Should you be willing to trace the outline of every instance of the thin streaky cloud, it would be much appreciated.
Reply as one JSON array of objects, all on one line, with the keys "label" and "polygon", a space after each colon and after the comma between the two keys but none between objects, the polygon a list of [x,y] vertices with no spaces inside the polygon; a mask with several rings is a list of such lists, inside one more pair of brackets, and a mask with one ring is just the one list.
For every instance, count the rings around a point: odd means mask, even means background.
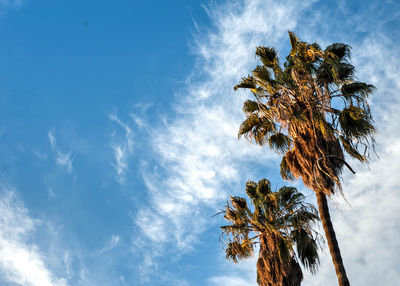
[{"label": "thin streaky cloud", "polygon": [[101,254],[105,253],[106,252],[110,251],[116,247],[119,244],[120,240],[120,236],[116,235],[113,234],[110,239],[106,244],[99,252]]},{"label": "thin streaky cloud", "polygon": [[111,121],[116,123],[124,130],[124,134],[122,138],[117,138],[114,133],[112,140],[111,147],[113,151],[114,155],[114,160],[111,164],[114,168],[117,174],[116,178],[119,183],[122,184],[125,182],[125,175],[129,168],[129,161],[133,154],[133,149],[134,144],[133,137],[133,131],[127,123],[123,122],[118,118],[116,114],[112,114],[108,116]]},{"label": "thin streaky cloud", "polygon": [[[193,51],[197,57],[197,63],[183,90],[176,95],[180,102],[176,104],[176,118],[170,121],[166,120],[152,131],[152,143],[157,163],[157,169],[143,163],[142,172],[149,196],[149,204],[138,210],[135,222],[142,231],[142,239],[158,249],[166,245],[180,253],[191,251],[201,235],[210,224],[205,214],[212,215],[226,197],[228,192],[232,186],[237,186],[250,171],[243,172],[242,165],[261,160],[266,164],[277,159],[276,155],[250,144],[244,140],[238,141],[237,131],[242,119],[241,105],[246,95],[239,92],[234,95],[232,87],[247,71],[248,66],[255,63],[253,48],[261,43],[261,39],[268,39],[277,44],[296,23],[297,13],[309,5],[307,1],[300,4],[297,0],[282,4],[271,1],[248,1],[241,5],[238,0],[219,6],[211,6],[207,11],[211,19],[213,27],[206,35],[197,35],[194,39]],[[144,254],[150,266],[151,252]]]},{"label": "thin streaky cloud", "polygon": [[50,144],[52,150],[55,154],[56,158],[56,163],[60,166],[66,169],[68,173],[72,173],[73,169],[73,161],[71,152],[62,152],[60,148],[57,143],[55,136],[55,129],[53,129],[48,132],[48,136]]},{"label": "thin streaky cloud", "polygon": [[53,129],[49,131],[48,134],[49,139],[52,150],[55,150],[56,148],[56,140],[54,135],[55,131],[54,129]]}]

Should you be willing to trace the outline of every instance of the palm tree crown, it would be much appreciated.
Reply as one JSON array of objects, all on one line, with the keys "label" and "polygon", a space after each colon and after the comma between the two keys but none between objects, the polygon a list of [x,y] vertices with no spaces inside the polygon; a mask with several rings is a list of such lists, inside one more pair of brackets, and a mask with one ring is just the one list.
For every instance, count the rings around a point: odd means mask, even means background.
[{"label": "palm tree crown", "polygon": [[234,89],[243,88],[250,89],[256,100],[247,100],[242,108],[247,118],[240,126],[239,137],[243,135],[261,145],[268,143],[271,148],[284,155],[281,164],[281,173],[284,179],[301,178],[306,186],[314,190],[320,190],[329,195],[335,192],[335,187],[340,188],[340,176],[344,163],[351,169],[344,159],[344,152],[361,161],[366,161],[369,153],[368,146],[372,143],[375,130],[367,101],[368,95],[374,90],[374,86],[354,80],[354,68],[349,62],[350,46],[340,43],[335,43],[322,50],[319,45],[299,41],[293,32],[289,32],[292,49],[283,66],[280,65],[276,49],[269,47],[257,47],[256,54],[263,62],[252,71],[252,75],[243,79]]},{"label": "palm tree crown", "polygon": [[375,88],[371,85],[355,80],[355,67],[349,63],[350,55],[350,46],[340,43],[335,43],[322,50],[318,44],[299,41],[293,32],[289,32],[291,50],[283,66],[279,62],[276,49],[269,47],[257,47],[256,52],[262,63],[252,71],[252,75],[242,79],[235,89],[241,88],[250,89],[256,100],[247,100],[243,107],[246,117],[239,130],[239,137],[244,136],[261,145],[268,143],[270,147],[283,155],[281,163],[281,174],[284,179],[291,180],[301,178],[304,184],[315,192],[317,199],[320,216],[340,286],[350,286],[346,273],[330,217],[326,196],[334,193],[338,188],[341,192],[340,176],[344,165],[354,172],[343,157],[345,153],[363,162],[368,159],[370,147],[374,145],[373,137],[375,130],[367,100]]},{"label": "palm tree crown", "polygon": [[313,222],[318,220],[317,210],[311,205],[303,202],[305,196],[292,187],[282,187],[276,192],[272,192],[269,180],[263,179],[257,183],[250,181],[246,183],[246,192],[254,208],[252,211],[245,198],[237,197],[231,197],[224,211],[225,217],[231,224],[221,227],[223,234],[222,238],[227,238],[226,258],[236,262],[240,259],[244,259],[253,255],[255,244],[259,242],[259,256],[257,264],[257,278],[259,285],[266,286],[274,285],[281,286],[291,286],[300,285],[303,278],[302,272],[298,260],[314,274],[319,263],[318,250],[319,235],[310,228]]}]

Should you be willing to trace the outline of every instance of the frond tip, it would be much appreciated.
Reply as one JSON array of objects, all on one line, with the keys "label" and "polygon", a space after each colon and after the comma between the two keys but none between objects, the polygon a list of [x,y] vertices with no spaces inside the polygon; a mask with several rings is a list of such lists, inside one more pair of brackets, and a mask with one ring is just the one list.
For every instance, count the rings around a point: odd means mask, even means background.
[{"label": "frond tip", "polygon": [[264,47],[260,46],[256,48],[256,52],[255,53],[261,60],[266,67],[272,68],[278,63],[278,59],[277,57],[278,53],[276,49],[272,47]]},{"label": "frond tip", "polygon": [[238,84],[234,86],[234,89],[235,91],[240,88],[255,89],[256,89],[256,86],[252,77],[249,76],[245,78],[242,78],[242,81]]},{"label": "frond tip", "polygon": [[253,113],[258,111],[259,110],[259,106],[257,102],[250,100],[246,100],[243,104],[243,112],[247,115],[249,115]]}]

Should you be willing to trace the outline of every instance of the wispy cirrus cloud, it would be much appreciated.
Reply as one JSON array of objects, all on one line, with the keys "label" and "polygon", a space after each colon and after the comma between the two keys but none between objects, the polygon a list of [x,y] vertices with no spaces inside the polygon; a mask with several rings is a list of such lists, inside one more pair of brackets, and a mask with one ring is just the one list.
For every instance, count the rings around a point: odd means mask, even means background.
[{"label": "wispy cirrus cloud", "polygon": [[30,217],[27,209],[18,200],[12,187],[6,185],[2,182],[0,188],[0,264],[0,278],[1,284],[6,283],[13,283],[12,285],[53,286],[63,286],[67,285],[66,279],[55,276],[49,268],[42,254],[39,249],[34,243],[30,242],[30,235],[34,230],[39,221]]},{"label": "wispy cirrus cloud", "polygon": [[[344,191],[353,208],[339,202],[340,211],[332,207],[332,215],[350,279],[357,285],[392,285],[399,279],[400,271],[393,266],[400,262],[395,254],[399,246],[394,237],[400,236],[396,211],[400,206],[396,185],[397,170],[400,158],[397,154],[400,130],[398,124],[400,103],[397,94],[399,87],[399,55],[392,40],[385,37],[382,30],[348,31],[351,27],[359,27],[364,17],[345,17],[347,28],[340,32],[334,17],[327,16],[314,7],[315,1],[297,2],[256,1],[232,2],[219,6],[211,6],[206,9],[213,24],[212,29],[196,37],[194,47],[197,56],[197,65],[179,99],[176,118],[166,122],[153,133],[153,144],[157,156],[158,168],[152,169],[144,163],[143,174],[150,197],[148,205],[137,212],[136,223],[142,231],[145,246],[154,245],[153,251],[144,255],[149,269],[156,268],[151,257],[159,255],[162,250],[160,246],[168,244],[182,251],[189,250],[209,224],[205,215],[209,207],[221,202],[227,192],[243,180],[260,173],[259,166],[250,165],[257,160],[265,164],[277,157],[236,140],[235,135],[242,116],[240,111],[244,96],[233,95],[232,86],[255,65],[254,50],[257,45],[270,45],[282,50],[288,49],[287,30],[296,30],[300,37],[305,34],[305,40],[316,41],[323,45],[341,41],[352,44],[354,53],[353,61],[357,68],[360,79],[376,85],[378,90],[374,95],[371,107],[381,133],[377,138],[380,159],[371,163],[370,168],[357,166],[359,173],[354,177],[344,177]],[[328,250],[322,254],[320,271],[314,276],[306,274],[305,283],[312,285],[335,285],[336,279]],[[222,285],[234,281],[239,285],[247,285],[228,271],[208,280],[213,285]],[[381,274],[385,269],[390,269],[382,284]],[[310,6],[317,10],[314,18],[307,16],[311,14]],[[356,32],[361,39],[353,39]],[[255,272],[255,261],[250,270]]]},{"label": "wispy cirrus cloud", "polygon": [[[253,256],[252,258],[242,261],[239,264],[233,263],[230,261],[227,263],[225,256],[222,252],[218,256],[222,266],[223,271],[219,274],[213,276],[208,279],[208,285],[219,286],[231,285],[234,286],[250,286],[255,285],[256,281],[256,272],[255,265],[257,260],[257,256]],[[259,249],[255,249],[255,253],[257,253]]]},{"label": "wispy cirrus cloud", "polygon": [[58,145],[55,136],[55,129],[53,129],[48,132],[48,136],[52,151],[55,153],[56,157],[56,163],[67,170],[67,172],[72,173],[73,169],[73,161],[72,157],[71,152],[63,152]]},{"label": "wispy cirrus cloud", "polygon": [[[64,225],[56,224],[49,217],[34,218],[18,196],[18,190],[6,183],[0,174],[0,285],[43,286],[62,286],[75,285],[79,286],[98,285],[114,285],[119,278],[118,274],[109,274],[114,262],[115,256],[107,256],[107,253],[116,248],[120,242],[120,236],[111,234],[110,240],[101,248],[93,252],[88,252],[80,246],[80,242],[69,233],[64,232]],[[118,285],[127,285],[122,282]]]},{"label": "wispy cirrus cloud", "polygon": [[112,235],[110,239],[106,244],[99,252],[99,254],[102,254],[106,252],[110,251],[116,247],[119,244],[120,240],[120,236],[116,235]]},{"label": "wispy cirrus cloud", "polygon": [[[280,47],[280,41],[287,36],[287,31],[295,27],[299,11],[307,7],[313,1],[291,1],[283,3],[272,1],[232,1],[221,5],[210,5],[206,9],[213,26],[204,34],[199,34],[194,38],[193,51],[197,57],[197,63],[183,90],[177,95],[179,102],[176,107],[176,116],[173,120],[166,119],[162,124],[151,130],[152,145],[157,166],[153,168],[147,163],[142,164],[143,176],[149,195],[149,204],[138,210],[135,223],[142,230],[140,239],[145,241],[155,257],[162,252],[162,247],[168,245],[180,253],[190,250],[199,240],[200,235],[211,224],[209,218],[223,202],[227,194],[233,187],[240,188],[239,183],[259,171],[252,169],[260,162],[267,165],[276,159],[276,155],[237,138],[237,131],[243,117],[241,107],[246,95],[241,92],[234,94],[233,87],[255,62],[254,48],[268,40],[268,44],[274,44]],[[144,254],[149,267],[154,266],[149,254]],[[253,167],[246,170],[245,165]]]},{"label": "wispy cirrus cloud", "polygon": [[116,114],[112,114],[108,117],[111,121],[116,123],[123,129],[124,133],[122,139],[117,137],[114,132],[111,146],[113,150],[114,154],[114,158],[115,160],[112,164],[117,174],[116,178],[119,183],[123,184],[125,180],[125,176],[129,166],[129,161],[133,153],[133,132],[131,128],[128,124],[123,122],[118,118]]}]

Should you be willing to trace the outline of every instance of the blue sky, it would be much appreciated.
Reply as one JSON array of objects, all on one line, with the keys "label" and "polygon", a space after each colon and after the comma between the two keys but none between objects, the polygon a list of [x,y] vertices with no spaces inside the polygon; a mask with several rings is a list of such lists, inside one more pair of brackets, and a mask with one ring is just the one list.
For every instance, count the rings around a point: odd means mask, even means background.
[{"label": "blue sky", "polygon": [[[378,156],[367,167],[351,161],[357,174],[344,173],[344,193],[349,204],[340,196],[331,199],[331,211],[349,278],[353,285],[395,285],[400,279],[399,247],[400,221],[397,215],[400,203],[397,171],[400,167],[400,100],[399,3],[395,1],[274,1],[270,0],[226,1],[64,1],[0,0],[0,246],[0,285],[187,285],[242,286],[255,285],[255,259],[236,264],[226,261],[219,240],[219,226],[224,223],[222,217],[211,217],[222,208],[229,194],[243,194],[244,183],[249,179],[256,180],[266,177],[277,186],[282,184],[278,170],[279,158],[267,150],[237,139],[237,129],[242,119],[241,104],[249,95],[244,92],[234,92],[232,88],[257,63],[253,53],[257,45],[277,46],[283,58],[289,48],[287,30],[294,30],[301,39],[326,45],[335,42],[344,42],[352,45],[353,61],[360,79],[378,87],[370,102],[378,129],[377,148]],[[337,285],[327,248],[322,254],[320,270],[316,275],[306,274],[304,285]],[[299,184],[294,184],[306,194],[312,194]]]}]

